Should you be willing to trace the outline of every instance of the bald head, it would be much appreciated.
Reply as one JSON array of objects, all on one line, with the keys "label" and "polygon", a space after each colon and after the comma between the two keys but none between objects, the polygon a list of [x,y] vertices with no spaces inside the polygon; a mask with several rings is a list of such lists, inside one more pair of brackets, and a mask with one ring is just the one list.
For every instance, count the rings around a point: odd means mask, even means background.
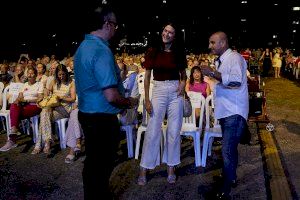
[{"label": "bald head", "polygon": [[223,32],[215,32],[217,33],[213,33],[209,39],[209,49],[210,49],[212,54],[219,55],[219,56],[221,55],[229,48],[227,35]]}]

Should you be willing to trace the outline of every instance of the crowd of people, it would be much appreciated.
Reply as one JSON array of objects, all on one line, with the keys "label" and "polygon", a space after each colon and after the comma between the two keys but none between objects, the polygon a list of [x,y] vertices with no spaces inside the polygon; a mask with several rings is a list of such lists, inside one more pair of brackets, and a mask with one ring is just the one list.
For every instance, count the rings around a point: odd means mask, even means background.
[{"label": "crowd of people", "polygon": [[[183,96],[187,91],[199,92],[205,97],[214,94],[215,108],[215,116],[220,122],[223,135],[222,146],[223,167],[222,176],[222,186],[216,194],[216,198],[225,199],[230,197],[231,185],[236,182],[236,171],[238,160],[237,147],[246,127],[249,109],[248,100],[247,77],[252,73],[260,73],[264,77],[270,76],[270,70],[274,67],[274,78],[280,78],[282,74],[293,74],[298,78],[300,57],[294,57],[290,50],[283,51],[280,47],[272,49],[243,49],[239,51],[229,48],[228,36],[223,32],[215,32],[209,39],[210,54],[185,54],[180,28],[173,22],[166,23],[163,27],[159,41],[156,46],[151,46],[145,54],[135,55],[114,55],[109,47],[108,42],[114,35],[117,30],[117,19],[115,13],[109,9],[97,9],[95,13],[95,23],[78,48],[75,54],[59,61],[54,54],[50,58],[46,55],[41,58],[33,59],[26,54],[22,54],[17,62],[3,62],[0,67],[0,80],[6,88],[13,83],[23,83],[16,99],[3,99],[9,102],[6,109],[10,111],[10,127],[5,127],[9,135],[5,144],[0,149],[3,153],[17,146],[17,139],[21,132],[19,125],[22,119],[39,115],[39,128],[36,143],[31,153],[36,154],[43,152],[49,154],[55,138],[54,122],[67,117],[69,120],[66,132],[66,143],[70,150],[64,162],[72,164],[78,152],[82,151],[82,141],[84,140],[86,157],[84,162],[83,177],[85,199],[92,199],[99,193],[99,189],[106,195],[111,195],[108,188],[110,175],[113,169],[118,143],[116,139],[120,131],[120,125],[135,124],[138,128],[138,105],[142,97],[142,105],[149,115],[140,164],[140,169],[137,183],[142,186],[147,184],[147,172],[160,164],[157,159],[160,155],[161,125],[167,119],[166,146],[162,162],[167,164],[167,182],[174,185],[177,179],[175,167],[180,164],[180,133],[183,117]],[[59,104],[53,106],[41,106],[40,102],[55,95]],[[138,88],[141,74],[144,82],[143,88]],[[196,118],[200,118],[200,108],[195,111]],[[99,159],[107,161],[104,166]],[[98,152],[107,152],[100,156]],[[99,141],[103,141],[99,146]]]}]

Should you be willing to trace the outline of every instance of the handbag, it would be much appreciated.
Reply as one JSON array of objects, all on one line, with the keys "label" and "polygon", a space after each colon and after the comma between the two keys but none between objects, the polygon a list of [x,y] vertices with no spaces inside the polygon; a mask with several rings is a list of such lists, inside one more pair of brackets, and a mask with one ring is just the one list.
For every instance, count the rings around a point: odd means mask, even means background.
[{"label": "handbag", "polygon": [[58,95],[53,94],[50,96],[44,97],[43,100],[38,103],[38,106],[42,108],[49,107],[56,107],[60,105],[60,102],[57,96]]},{"label": "handbag", "polygon": [[183,99],[183,117],[190,117],[192,114],[192,107],[191,102],[187,94],[185,92]]}]

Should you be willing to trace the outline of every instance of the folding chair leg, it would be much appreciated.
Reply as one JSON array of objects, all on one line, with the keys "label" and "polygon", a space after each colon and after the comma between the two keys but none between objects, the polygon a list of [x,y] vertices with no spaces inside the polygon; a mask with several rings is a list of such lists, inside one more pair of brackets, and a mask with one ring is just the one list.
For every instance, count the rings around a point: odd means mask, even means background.
[{"label": "folding chair leg", "polygon": [[135,159],[138,159],[139,155],[140,144],[142,132],[143,131],[138,129],[137,136],[136,144],[135,153]]},{"label": "folding chair leg", "polygon": [[200,142],[200,135],[196,134],[195,135],[194,139],[193,137],[194,141],[194,145],[195,157],[195,163],[196,167],[202,166],[201,165],[201,157]]}]

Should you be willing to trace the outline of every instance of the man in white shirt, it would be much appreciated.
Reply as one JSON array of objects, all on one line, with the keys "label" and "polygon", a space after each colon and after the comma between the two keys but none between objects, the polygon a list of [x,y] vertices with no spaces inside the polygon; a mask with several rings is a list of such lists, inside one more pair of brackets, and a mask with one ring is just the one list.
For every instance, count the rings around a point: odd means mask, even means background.
[{"label": "man in white shirt", "polygon": [[229,48],[227,36],[224,32],[217,32],[212,34],[209,40],[209,48],[211,49],[211,53],[219,56],[218,59],[217,70],[213,70],[210,66],[202,66],[202,73],[206,76],[216,79],[218,82],[215,86],[214,90],[215,106],[215,116],[219,121],[221,126],[223,139],[222,144],[223,170],[222,177],[222,186],[216,197],[218,199],[230,199],[231,186],[236,185],[236,170],[238,162],[238,152],[237,148],[242,135],[244,134],[248,116],[249,109],[249,105],[247,79],[247,64],[244,58],[238,53],[233,51]]}]

